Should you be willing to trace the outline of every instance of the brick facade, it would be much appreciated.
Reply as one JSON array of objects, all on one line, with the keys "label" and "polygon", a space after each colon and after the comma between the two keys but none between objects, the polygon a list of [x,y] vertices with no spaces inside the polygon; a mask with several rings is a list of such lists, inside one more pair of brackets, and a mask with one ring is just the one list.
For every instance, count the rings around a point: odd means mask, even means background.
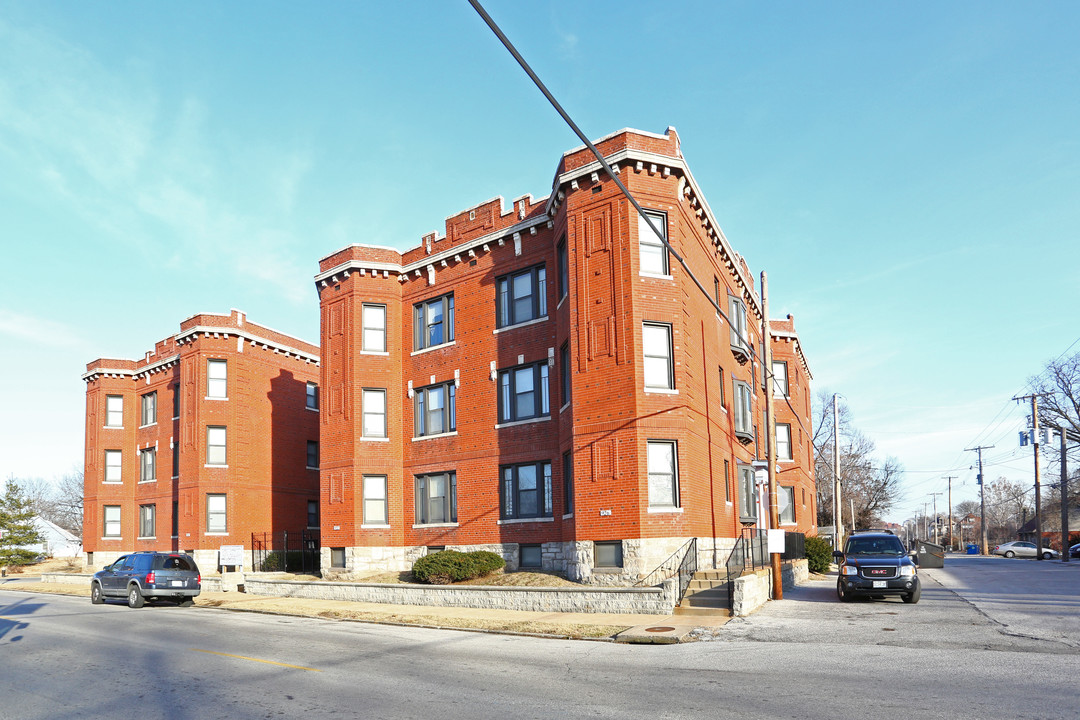
[{"label": "brick facade", "polygon": [[[446,219],[444,235],[431,234],[409,251],[354,244],[322,259],[316,281],[320,296],[323,406],[320,417],[323,570],[405,569],[429,547],[488,548],[504,553],[511,567],[527,561],[591,582],[624,582],[649,572],[689,539],[697,537],[700,564],[723,563],[743,525],[761,525],[751,465],[764,451],[762,369],[753,349],[760,347],[761,305],[748,265],[729,245],[683,159],[674,128],[662,135],[623,130],[596,143],[639,203],[657,214],[670,243],[727,316],[744,318],[735,332],[674,257],[651,241],[636,212],[584,147],[563,154],[549,197],[488,201]],[[795,488],[795,526],[804,532],[814,527],[812,447],[791,412],[809,429],[809,374],[792,327],[771,332],[777,359],[791,368],[792,406],[778,409],[778,422],[789,423],[800,447],[781,467],[780,483]],[[456,412],[454,428],[449,427],[451,393]]]},{"label": "brick facade", "polygon": [[159,342],[140,360],[102,358],[87,364],[84,524],[84,547],[97,567],[125,552],[141,550],[179,550],[193,553],[203,569],[217,567],[217,549],[223,545],[251,545],[251,532],[295,531],[308,527],[308,503],[319,499],[319,471],[308,467],[308,441],[319,442],[318,409],[308,409],[308,384],[312,384],[318,399],[319,347],[252,323],[236,310],[227,315],[199,314],[181,322],[180,332]]}]

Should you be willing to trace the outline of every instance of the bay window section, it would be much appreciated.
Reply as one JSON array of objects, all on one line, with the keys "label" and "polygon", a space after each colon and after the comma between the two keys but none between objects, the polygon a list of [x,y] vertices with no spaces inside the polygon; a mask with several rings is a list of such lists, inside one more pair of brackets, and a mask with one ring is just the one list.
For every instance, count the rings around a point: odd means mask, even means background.
[{"label": "bay window section", "polygon": [[546,296],[546,269],[542,265],[500,277],[496,280],[497,296],[497,326],[501,328],[543,318],[547,315]]},{"label": "bay window section", "polygon": [[551,463],[546,461],[532,463],[509,465],[500,468],[502,482],[501,493],[501,520],[541,518],[552,517],[552,488]]},{"label": "bay window section", "polygon": [[456,473],[448,472],[415,476],[415,521],[416,525],[441,524],[457,523],[457,496]]},{"label": "bay window section", "polygon": [[549,368],[546,360],[540,362],[504,370],[499,373],[499,388],[498,415],[500,423],[513,422],[550,415],[549,400]]},{"label": "bay window section", "polygon": [[455,320],[454,299],[453,293],[414,305],[414,323],[413,327],[414,337],[414,352],[452,342],[455,338],[454,324]]},{"label": "bay window section", "polygon": [[419,389],[415,391],[414,400],[414,436],[419,437],[443,434],[456,431],[456,385],[452,382]]}]

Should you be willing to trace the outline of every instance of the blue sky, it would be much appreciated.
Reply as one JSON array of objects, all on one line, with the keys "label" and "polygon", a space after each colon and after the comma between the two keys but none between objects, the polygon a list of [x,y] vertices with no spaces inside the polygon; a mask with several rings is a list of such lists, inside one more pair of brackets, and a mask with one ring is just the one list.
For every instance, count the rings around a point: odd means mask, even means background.
[{"label": "blue sky", "polygon": [[[1076,307],[1080,278],[1080,5],[1072,2],[996,3],[517,2],[488,0],[486,6],[586,133],[595,138],[624,127],[679,130],[685,155],[729,239],[756,273],[769,272],[772,316],[794,313],[818,388],[843,394],[859,427],[908,468],[904,498],[890,518],[907,518],[954,474],[954,501],[976,498],[970,445],[993,444],[987,476],[1031,483],[1031,453],[1016,446],[1024,412],[1009,401],[1044,364],[1080,339]],[[55,477],[82,462],[85,363],[97,357],[139,357],[194,312],[242,309],[254,321],[317,343],[318,305],[312,280],[320,257],[355,241],[410,248],[452,214],[494,196],[547,195],[559,155],[579,143],[464,0],[426,3],[0,3],[0,331],[0,475]]]}]

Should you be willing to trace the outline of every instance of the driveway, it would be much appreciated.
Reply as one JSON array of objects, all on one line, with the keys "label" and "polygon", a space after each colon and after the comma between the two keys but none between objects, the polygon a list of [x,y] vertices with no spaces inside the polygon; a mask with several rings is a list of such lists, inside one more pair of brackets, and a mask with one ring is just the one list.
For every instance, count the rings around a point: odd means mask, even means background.
[{"label": "driveway", "polygon": [[1046,653],[1077,654],[1080,647],[1080,562],[1069,568],[1060,563],[949,555],[945,569],[919,570],[923,586],[921,602],[910,606],[897,599],[843,603],[837,601],[835,575],[826,580],[811,581],[786,591],[783,600],[771,602],[749,617],[733,619],[722,628],[699,632],[702,640],[714,640],[892,646],[928,649],[979,649]]}]

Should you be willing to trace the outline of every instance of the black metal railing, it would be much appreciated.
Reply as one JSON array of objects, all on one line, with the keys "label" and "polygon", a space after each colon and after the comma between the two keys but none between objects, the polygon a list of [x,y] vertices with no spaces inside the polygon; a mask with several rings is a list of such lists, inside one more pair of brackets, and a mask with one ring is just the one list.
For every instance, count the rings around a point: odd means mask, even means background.
[{"label": "black metal railing", "polygon": [[787,531],[785,534],[785,550],[781,557],[784,560],[792,560],[805,558],[805,534],[796,532]]},{"label": "black metal railing", "polygon": [[766,530],[750,527],[741,529],[741,544],[742,548],[743,572],[748,567],[755,570],[769,566],[769,560]]},{"label": "black metal railing", "polygon": [[287,531],[252,533],[252,569],[256,572],[279,572],[312,573],[318,572],[320,565],[320,550],[319,529],[306,529],[298,531]]},{"label": "black metal railing", "polygon": [[678,600],[681,600],[692,579],[698,568],[697,555],[697,543],[696,538],[692,538],[655,569],[635,584],[636,586],[647,587],[658,585],[670,578],[679,576]]}]

